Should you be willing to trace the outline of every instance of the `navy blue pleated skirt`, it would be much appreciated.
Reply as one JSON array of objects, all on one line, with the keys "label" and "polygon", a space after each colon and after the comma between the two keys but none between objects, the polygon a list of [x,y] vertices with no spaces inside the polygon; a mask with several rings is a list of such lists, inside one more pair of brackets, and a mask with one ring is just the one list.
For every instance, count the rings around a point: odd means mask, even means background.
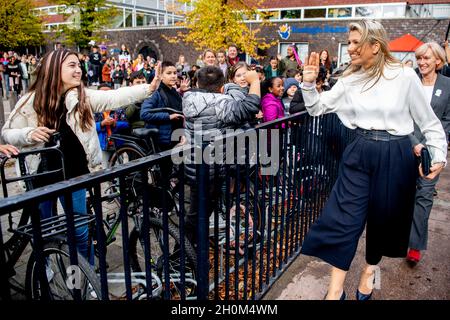
[{"label": "navy blue pleated skirt", "polygon": [[306,236],[301,250],[302,254],[318,257],[328,263],[342,270],[348,270],[355,255],[359,239],[367,223],[366,236],[366,260],[368,264],[375,265],[381,260],[382,256],[395,257],[402,257],[406,256],[414,208],[414,198],[418,171],[410,140],[406,137],[400,139],[388,141],[377,141],[368,139],[357,134],[355,140],[345,149],[339,170],[339,175],[321,215],[311,227]]}]

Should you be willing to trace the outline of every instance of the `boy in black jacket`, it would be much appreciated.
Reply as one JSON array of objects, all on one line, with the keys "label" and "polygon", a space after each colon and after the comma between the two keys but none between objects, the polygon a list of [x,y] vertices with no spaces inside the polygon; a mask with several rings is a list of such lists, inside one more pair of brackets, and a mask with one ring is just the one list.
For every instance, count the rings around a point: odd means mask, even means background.
[{"label": "boy in black jacket", "polygon": [[117,65],[114,72],[112,74],[112,78],[114,85],[114,89],[116,89],[120,88],[123,82],[124,76],[123,72],[121,69],[120,65]]}]

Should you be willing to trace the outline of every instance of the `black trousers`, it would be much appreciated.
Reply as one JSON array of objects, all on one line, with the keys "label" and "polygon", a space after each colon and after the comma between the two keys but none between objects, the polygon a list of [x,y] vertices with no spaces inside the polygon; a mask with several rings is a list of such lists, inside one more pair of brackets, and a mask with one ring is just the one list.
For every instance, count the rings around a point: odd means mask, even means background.
[{"label": "black trousers", "polygon": [[91,80],[93,82],[98,82],[100,81],[101,73],[100,71],[101,69],[100,65],[98,65],[92,64],[92,68],[93,74]]},{"label": "black trousers", "polygon": [[358,135],[354,141],[345,149],[339,171],[339,175],[321,215],[311,228],[307,234],[302,247],[301,253],[317,257],[342,270],[348,270],[355,255],[359,239],[367,222],[366,237],[366,260],[368,264],[375,265],[381,260],[382,256],[395,257],[406,257],[413,214],[416,180],[418,172],[411,144],[407,136],[399,140],[385,141],[374,141]]},{"label": "black trousers", "polygon": [[[186,210],[185,219],[185,225],[186,235],[191,244],[196,245],[198,236],[198,195],[199,197],[197,185],[196,183],[190,183],[186,185],[189,189],[190,195],[190,205],[188,210]],[[220,187],[214,184],[214,182],[210,182],[207,197],[208,201],[207,206],[207,215],[209,218],[216,208],[217,203],[220,195]],[[209,228],[208,230],[205,232],[209,232]]]}]

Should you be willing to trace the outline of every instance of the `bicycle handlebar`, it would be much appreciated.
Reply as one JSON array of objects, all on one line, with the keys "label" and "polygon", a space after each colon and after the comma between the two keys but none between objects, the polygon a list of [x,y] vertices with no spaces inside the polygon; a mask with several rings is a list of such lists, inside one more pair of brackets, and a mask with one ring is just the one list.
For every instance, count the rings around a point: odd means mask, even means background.
[{"label": "bicycle handlebar", "polygon": [[[49,140],[50,143],[55,143],[55,145],[48,147],[37,148],[24,151],[22,151],[17,155],[12,155],[11,158],[16,158],[19,162],[20,176],[12,178],[7,178],[5,172],[5,164],[9,158],[3,155],[0,156],[0,172],[2,188],[3,188],[4,197],[7,197],[7,192],[6,185],[13,182],[21,181],[25,181],[27,184],[27,189],[31,189],[33,187],[28,182],[34,179],[53,174],[58,173],[60,170],[62,173],[63,179],[65,179],[64,155],[60,149],[60,142],[61,138],[59,132],[54,132],[51,136]],[[40,173],[29,173],[28,168],[25,162],[27,156],[41,154],[50,153],[55,151],[60,156],[61,162],[61,168]],[[41,157],[41,161],[45,161],[44,158]]]},{"label": "bicycle handlebar", "polygon": [[[24,151],[20,151],[18,155],[11,154],[11,158],[17,158],[24,157],[29,155],[43,153],[48,151],[52,151],[56,149],[59,151],[61,137],[59,132],[54,132],[51,136],[49,140],[49,143],[54,143],[55,145],[49,147],[35,148]],[[5,161],[5,160],[9,159],[5,156],[6,155],[0,154],[0,158],[2,159],[0,166],[3,166]]]}]

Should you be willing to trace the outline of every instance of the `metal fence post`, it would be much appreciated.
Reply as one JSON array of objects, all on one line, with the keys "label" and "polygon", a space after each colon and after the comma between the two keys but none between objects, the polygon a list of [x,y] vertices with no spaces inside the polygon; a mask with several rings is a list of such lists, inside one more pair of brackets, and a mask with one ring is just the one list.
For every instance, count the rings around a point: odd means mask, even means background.
[{"label": "metal fence post", "polygon": [[[4,107],[3,94],[3,90],[0,90],[0,131],[3,126],[5,122]],[[0,143],[4,143],[3,142],[1,135],[0,136]],[[3,81],[2,82],[2,87],[3,85]],[[1,78],[3,79],[3,77]]]},{"label": "metal fence post", "polygon": [[198,189],[197,196],[199,197],[194,201],[198,201],[198,222],[197,233],[198,231],[197,243],[198,261],[197,259],[198,271],[197,285],[198,291],[198,295],[197,293],[198,300],[207,300],[209,291],[209,250],[208,246],[209,226],[209,199],[208,195],[209,185],[209,166],[202,161],[202,164],[198,165],[197,164]]}]

